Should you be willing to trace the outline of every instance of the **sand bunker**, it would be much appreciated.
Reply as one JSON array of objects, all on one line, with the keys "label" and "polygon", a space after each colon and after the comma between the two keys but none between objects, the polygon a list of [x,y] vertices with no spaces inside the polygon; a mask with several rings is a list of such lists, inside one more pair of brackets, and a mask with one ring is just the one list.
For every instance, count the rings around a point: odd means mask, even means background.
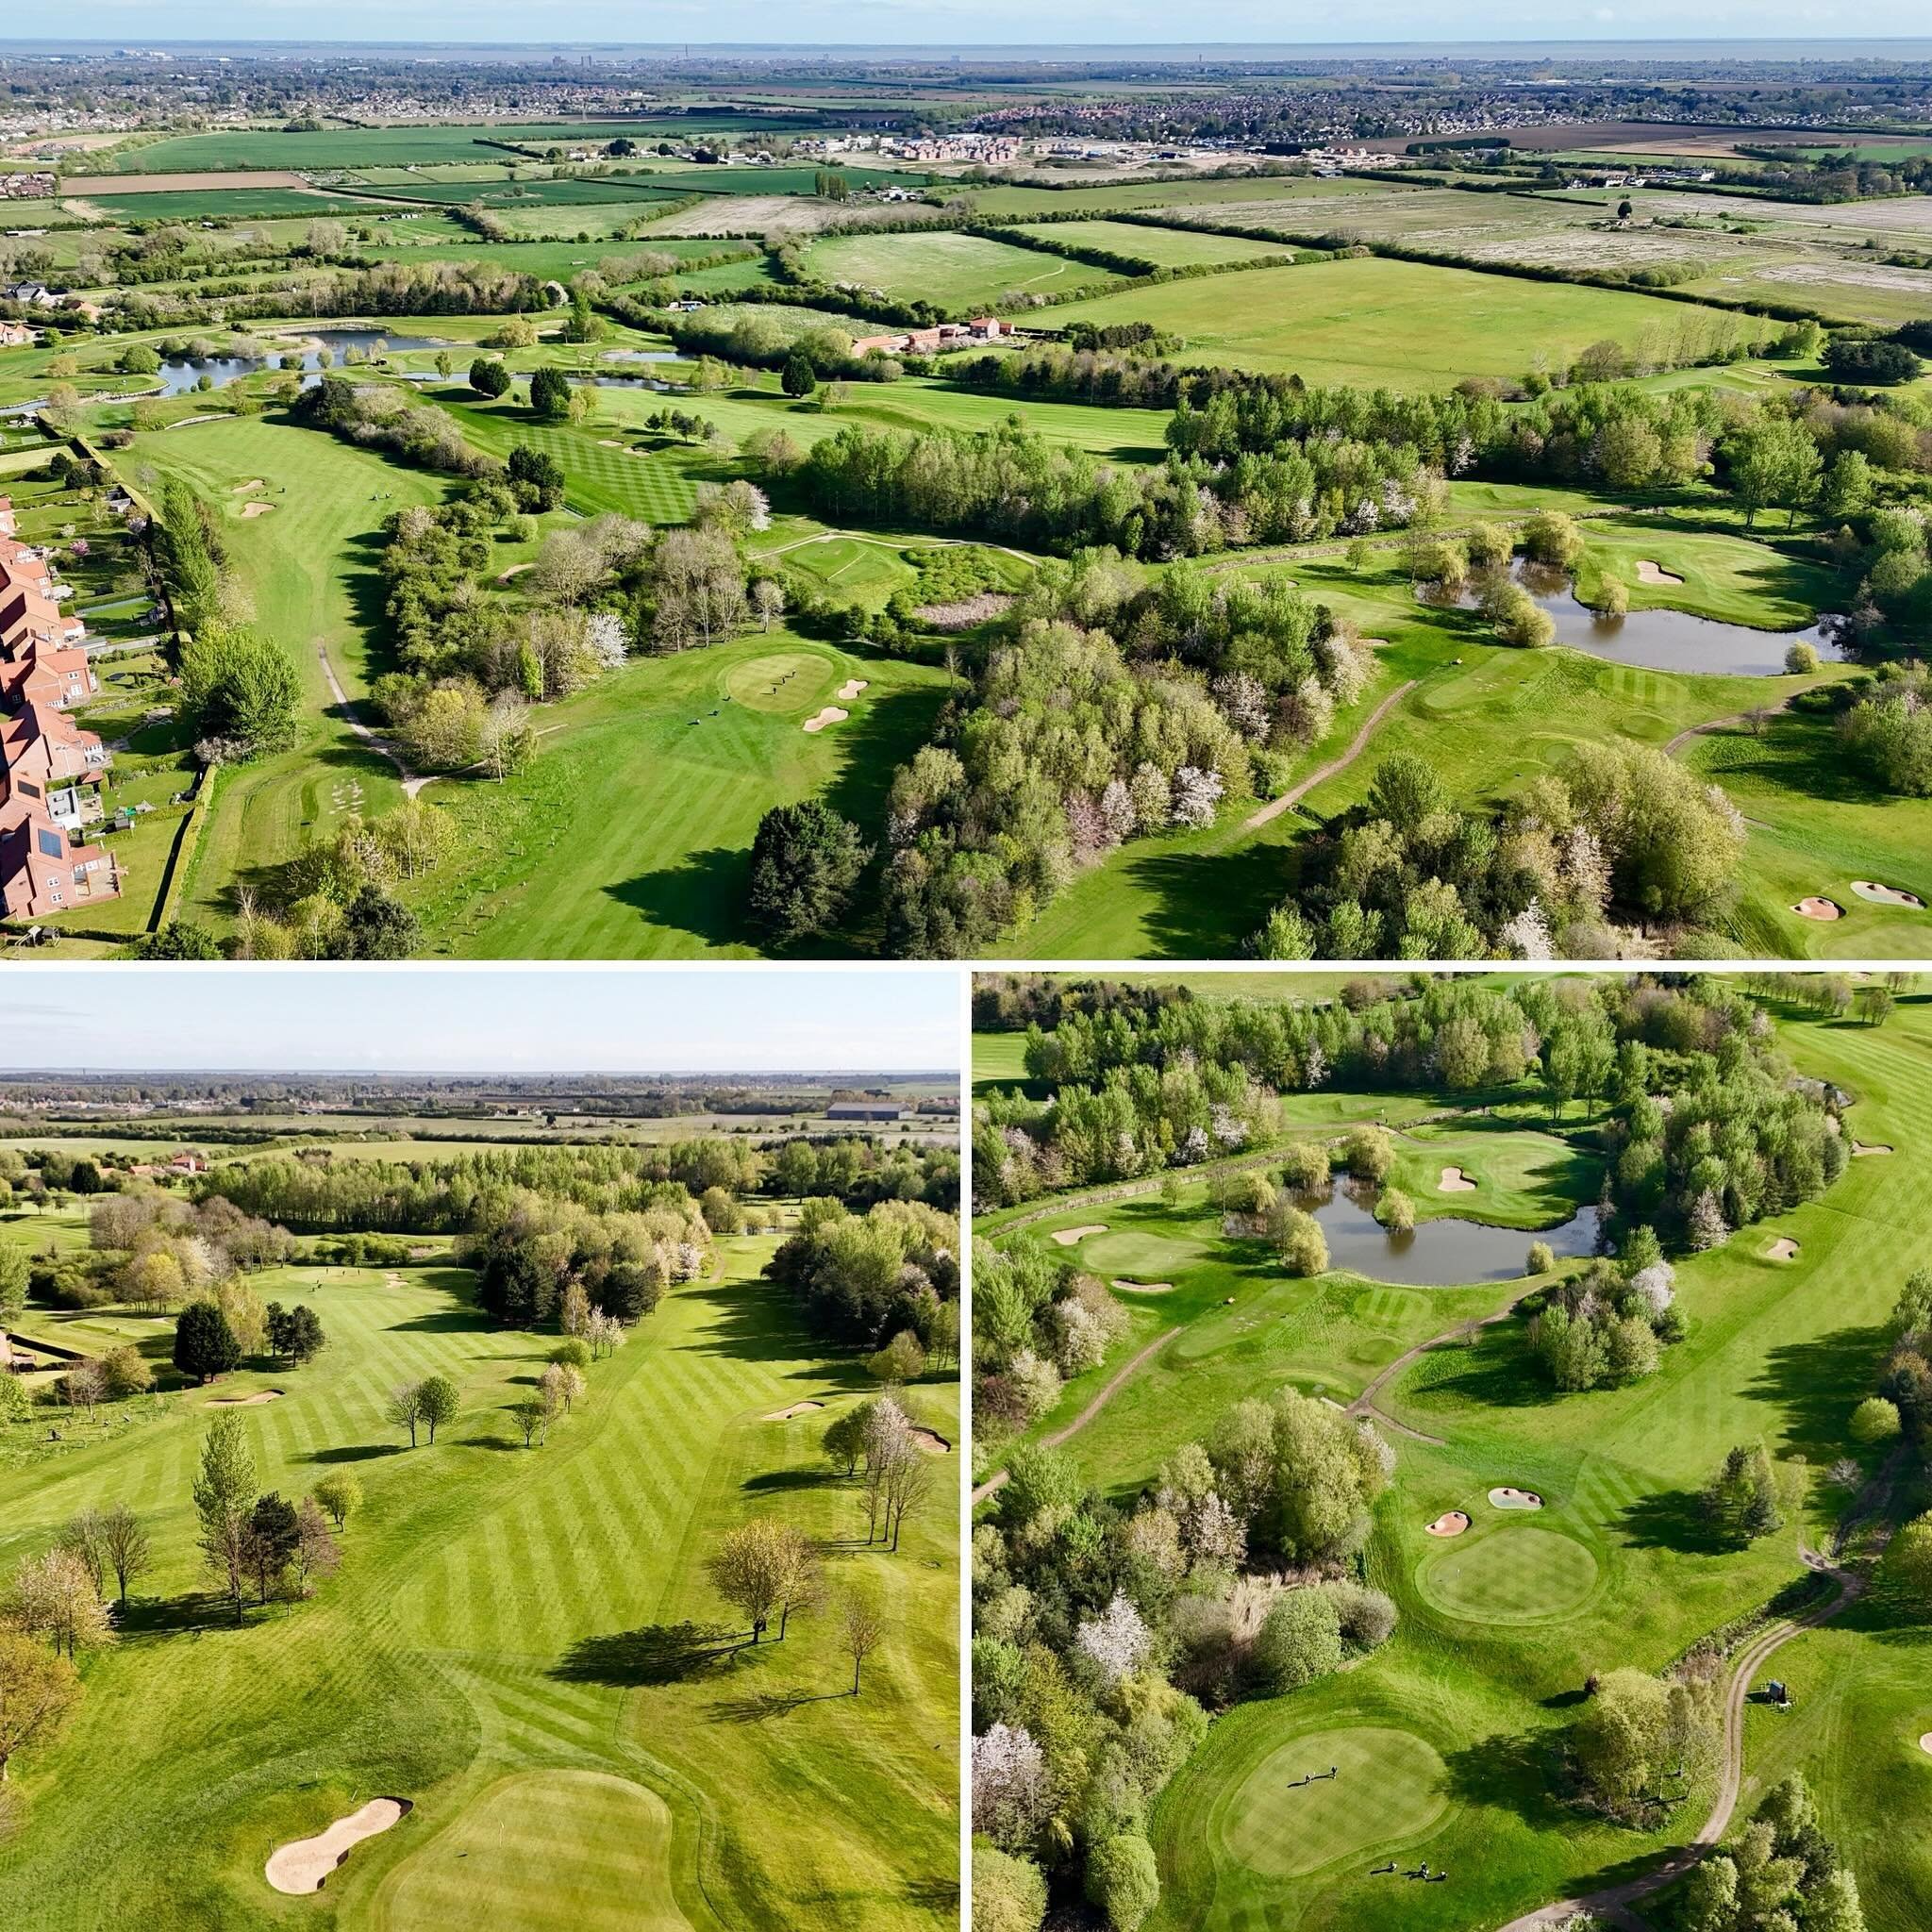
[{"label": "sand bunker", "polygon": [[207,1406],[258,1406],[280,1398],[284,1391],[277,1390],[266,1390],[241,1396],[218,1396],[210,1398]]},{"label": "sand bunker", "polygon": [[1921,1749],[1928,1754],[1932,1754],[1932,1731],[1923,1735],[1919,1740]]},{"label": "sand bunker", "polygon": [[249,502],[242,507],[241,513],[243,520],[251,520],[273,512],[277,506],[258,500]]},{"label": "sand bunker", "polygon": [[913,1426],[909,1431],[912,1438],[922,1451],[930,1455],[944,1455],[950,1453],[951,1444],[935,1431],[920,1426]]},{"label": "sand bunker", "polygon": [[1853,1144],[1853,1158],[1891,1155],[1895,1150],[1888,1143],[1865,1143],[1855,1141]]},{"label": "sand bunker", "polygon": [[847,681],[839,691],[836,695],[841,700],[849,701],[856,699],[868,686],[869,680],[855,677]]},{"label": "sand bunker", "polygon": [[849,716],[849,711],[833,706],[826,706],[812,718],[804,722],[803,728],[807,733],[816,734],[830,724],[845,721]]},{"label": "sand bunker", "polygon": [[806,1399],[784,1409],[768,1414],[762,1419],[776,1422],[790,1421],[800,1415],[819,1410],[824,1407],[824,1403]]},{"label": "sand bunker", "polygon": [[1527,1510],[1540,1510],[1543,1506],[1541,1497],[1538,1493],[1505,1486],[1489,1491],[1489,1500],[1492,1506],[1500,1509]]},{"label": "sand bunker", "polygon": [[1471,1518],[1457,1509],[1444,1514],[1426,1526],[1426,1533],[1441,1538],[1448,1538],[1461,1535],[1471,1526]]},{"label": "sand bunker", "polygon": [[1817,921],[1836,921],[1842,916],[1841,908],[1834,902],[1826,898],[1812,896],[1800,901],[1791,908],[1801,916]]},{"label": "sand bunker", "polygon": [[1922,897],[1907,891],[1866,880],[1854,880],[1851,888],[1857,896],[1872,902],[1905,907],[1915,909],[1924,909],[1925,903]]},{"label": "sand bunker", "polygon": [[1800,1242],[1788,1237],[1779,1237],[1774,1241],[1766,1251],[1767,1257],[1776,1261],[1784,1261],[1793,1259],[1799,1252]]},{"label": "sand bunker", "polygon": [[1477,1191],[1478,1183],[1465,1174],[1458,1166],[1449,1165],[1441,1169],[1438,1191],[1445,1192],[1465,1192]]},{"label": "sand bunker", "polygon": [[1635,567],[1639,583],[1654,586],[1681,586],[1685,580],[1682,576],[1666,571],[1652,559],[1637,559]]},{"label": "sand bunker", "polygon": [[1107,1232],[1107,1224],[1093,1224],[1053,1232],[1052,1239],[1058,1244],[1071,1247],[1090,1236]]},{"label": "sand bunker", "polygon": [[265,488],[265,478],[257,477],[231,486],[231,493],[247,494]]},{"label": "sand bunker", "polygon": [[1168,1292],[1173,1291],[1174,1284],[1168,1282],[1140,1282],[1115,1278],[1110,1285],[1117,1291],[1148,1294]]},{"label": "sand bunker", "polygon": [[286,1894],[308,1894],[320,1890],[328,1875],[340,1867],[356,1844],[391,1828],[412,1808],[411,1801],[386,1797],[374,1799],[349,1817],[336,1821],[324,1833],[276,1848],[267,1862],[264,1874],[273,1888]]}]

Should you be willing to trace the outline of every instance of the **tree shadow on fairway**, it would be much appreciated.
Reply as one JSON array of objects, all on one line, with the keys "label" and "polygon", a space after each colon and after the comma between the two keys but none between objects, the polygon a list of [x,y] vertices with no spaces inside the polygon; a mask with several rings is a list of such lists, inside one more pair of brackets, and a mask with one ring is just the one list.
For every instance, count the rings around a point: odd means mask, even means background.
[{"label": "tree shadow on fairway", "polygon": [[1120,867],[1122,874],[1153,900],[1144,917],[1148,951],[1161,957],[1186,958],[1229,957],[1262,925],[1290,885],[1286,854],[1278,843],[1261,841],[1233,854],[1176,853],[1133,858]]},{"label": "tree shadow on fairway", "polygon": [[1668,1550],[1686,1555],[1720,1556],[1735,1554],[1738,1546],[1720,1534],[1704,1513],[1700,1495],[1688,1490],[1661,1491],[1637,1499],[1626,1507],[1618,1521],[1623,1533],[1633,1548]]},{"label": "tree shadow on fairway", "polygon": [[808,1705],[848,1697],[853,1694],[847,1690],[816,1693],[801,1691],[755,1691],[743,1696],[716,1700],[706,1708],[710,1721],[742,1725],[759,1724],[787,1716]]},{"label": "tree shadow on fairway", "polygon": [[158,1638],[191,1632],[235,1629],[232,1603],[208,1593],[192,1593],[167,1598],[131,1597],[125,1607],[116,1607],[116,1626],[123,1639]]},{"label": "tree shadow on fairway", "polygon": [[358,1462],[403,1453],[403,1444],[358,1444],[334,1446],[309,1452],[306,1457],[292,1458],[319,1464],[333,1464]]},{"label": "tree shadow on fairway", "polygon": [[795,1468],[762,1472],[747,1476],[741,1486],[743,1491],[755,1493],[781,1493],[826,1487],[834,1478],[829,1467],[823,1471],[811,1469]]},{"label": "tree shadow on fairway", "polygon": [[384,1332],[395,1334],[448,1333],[482,1333],[490,1331],[491,1324],[475,1310],[468,1308],[455,1308],[428,1313],[387,1324]]},{"label": "tree shadow on fairway", "polygon": [[1560,1763],[1551,1733],[1499,1734],[1444,1755],[1449,1796],[1457,1804],[1509,1810],[1533,1828],[1550,1830],[1571,1821],[1573,1815],[1557,1795]]},{"label": "tree shadow on fairway", "polygon": [[558,1680],[625,1688],[659,1686],[691,1681],[724,1668],[749,1643],[748,1636],[713,1624],[701,1624],[689,1620],[675,1624],[659,1624],[580,1639],[549,1673]]},{"label": "tree shadow on fairway", "polygon": [[1750,1399],[1776,1403],[1784,1414],[1787,1438],[1813,1463],[1827,1463],[1842,1452],[1844,1419],[1860,1396],[1874,1386],[1888,1345],[1885,1332],[1877,1326],[1838,1329],[1810,1341],[1781,1345],[1769,1351],[1757,1380],[1742,1391]]},{"label": "tree shadow on fairway", "polygon": [[748,850],[722,846],[686,854],[675,865],[602,888],[606,895],[641,915],[651,926],[688,933],[713,946],[752,945],[758,941],[742,916],[751,863]]}]

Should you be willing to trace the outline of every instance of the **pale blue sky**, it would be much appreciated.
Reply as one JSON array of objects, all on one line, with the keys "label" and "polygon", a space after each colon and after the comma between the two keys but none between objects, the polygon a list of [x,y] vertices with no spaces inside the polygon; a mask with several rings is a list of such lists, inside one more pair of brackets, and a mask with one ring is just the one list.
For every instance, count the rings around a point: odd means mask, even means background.
[{"label": "pale blue sky", "polygon": [[795,970],[734,965],[699,971],[402,968],[173,969],[69,966],[11,968],[0,975],[0,1066],[11,1070],[539,1072],[953,1072],[959,1063],[960,976],[956,969],[910,966]]},{"label": "pale blue sky", "polygon": [[780,10],[756,0],[552,0],[539,17],[509,0],[339,0],[322,11],[286,0],[260,0],[241,15],[225,0],[73,0],[58,11],[59,33],[151,46],[179,40],[491,42],[527,44],[535,27],[550,41],[658,45],[798,44],[945,47],[1173,45],[1182,31],[1194,42],[1247,42],[1279,46],[1423,41],[1533,42],[1530,52],[1581,40],[1682,40],[1687,32],[1715,40],[1857,39],[1925,33],[1924,0],[1708,0],[1689,15],[1678,0],[1600,0],[1553,18],[1547,6],[1524,0],[1357,0],[1345,9],[1291,0],[1208,0],[1179,13],[1165,0],[1069,0],[1043,9],[1033,0],[796,0]]}]

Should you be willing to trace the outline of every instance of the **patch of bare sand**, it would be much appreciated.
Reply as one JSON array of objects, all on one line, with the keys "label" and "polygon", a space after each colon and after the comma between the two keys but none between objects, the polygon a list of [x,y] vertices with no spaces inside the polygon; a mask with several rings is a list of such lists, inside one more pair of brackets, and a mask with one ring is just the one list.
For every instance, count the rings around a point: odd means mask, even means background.
[{"label": "patch of bare sand", "polygon": [[1107,1232],[1107,1224],[1089,1224],[1072,1228],[1055,1231],[1051,1238],[1058,1244],[1063,1246],[1074,1246],[1089,1236]]},{"label": "patch of bare sand", "polygon": [[951,1450],[951,1444],[935,1431],[920,1426],[913,1426],[909,1432],[913,1440],[924,1453],[936,1456],[949,1454]]},{"label": "patch of bare sand", "polygon": [[273,512],[277,506],[258,500],[249,502],[242,506],[241,513],[243,520],[253,520]]},{"label": "patch of bare sand", "polygon": [[391,1827],[413,1807],[411,1801],[386,1797],[374,1799],[348,1817],[335,1821],[324,1833],[276,1848],[266,1863],[265,1875],[272,1888],[287,1894],[296,1895],[319,1892],[327,1877],[340,1867],[355,1845]]},{"label": "patch of bare sand", "polygon": [[1444,1513],[1426,1526],[1426,1533],[1436,1537],[1446,1538],[1459,1536],[1468,1530],[1471,1525],[1471,1520],[1465,1512],[1456,1510]]},{"label": "patch of bare sand", "polygon": [[814,1400],[807,1400],[796,1403],[786,1408],[766,1415],[763,1419],[769,1422],[780,1422],[789,1421],[804,1414],[823,1409],[824,1404]]},{"label": "patch of bare sand", "polygon": [[869,686],[869,680],[855,677],[847,680],[836,694],[839,699],[848,701],[855,700]]},{"label": "patch of bare sand", "polygon": [[816,734],[831,724],[847,720],[850,714],[847,710],[834,706],[825,706],[812,718],[804,722],[802,728],[807,734]]},{"label": "patch of bare sand", "polygon": [[265,488],[265,478],[256,477],[231,486],[231,493],[247,494]]},{"label": "patch of bare sand", "polygon": [[1885,1143],[1866,1143],[1855,1141],[1853,1144],[1853,1158],[1891,1155],[1895,1150],[1891,1145]]},{"label": "patch of bare sand", "polygon": [[1795,1258],[1800,1250],[1800,1243],[1790,1237],[1777,1237],[1766,1251],[1766,1257],[1777,1261],[1786,1261]]},{"label": "patch of bare sand", "polygon": [[1442,1168],[1439,1181],[1439,1191],[1447,1193],[1459,1193],[1478,1191],[1478,1183],[1464,1173],[1458,1166],[1449,1165]]},{"label": "patch of bare sand", "polygon": [[1822,922],[1833,922],[1842,917],[1842,910],[1834,901],[1819,896],[1809,896],[1797,903],[1792,909],[1802,917]]},{"label": "patch of bare sand", "polygon": [[1143,1294],[1156,1294],[1173,1291],[1174,1284],[1168,1282],[1140,1282],[1124,1279],[1114,1279],[1110,1285],[1116,1290]]},{"label": "patch of bare sand", "polygon": [[1900,906],[1915,909],[1924,909],[1924,902],[1921,896],[1908,891],[1867,880],[1853,880],[1852,889],[1856,895],[1874,903]]},{"label": "patch of bare sand", "polygon": [[209,1398],[208,1406],[238,1407],[259,1406],[281,1398],[283,1391],[276,1390],[268,1390],[254,1392],[244,1396],[217,1396]]},{"label": "patch of bare sand", "polygon": [[1653,560],[1645,558],[1637,560],[1635,567],[1637,576],[1640,583],[1652,586],[1680,586],[1686,581],[1682,576],[1665,570]]}]

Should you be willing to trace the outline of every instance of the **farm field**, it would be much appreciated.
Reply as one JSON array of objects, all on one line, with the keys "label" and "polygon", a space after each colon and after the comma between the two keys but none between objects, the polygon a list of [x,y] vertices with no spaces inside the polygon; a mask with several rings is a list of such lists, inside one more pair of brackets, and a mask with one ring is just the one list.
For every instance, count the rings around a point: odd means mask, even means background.
[{"label": "farm field", "polygon": [[924,298],[950,309],[996,303],[1010,292],[1058,296],[1108,279],[1105,270],[975,235],[910,233],[829,237],[811,242],[806,251],[807,267],[816,277],[833,285],[853,284],[901,299]]},{"label": "farm field", "polygon": [[[1535,1078],[1465,1091],[1361,1080],[1350,1058],[1321,1091],[1284,1093],[1286,1139],[1330,1142],[1363,1123],[1392,1127],[1396,1186],[1423,1216],[1412,1241],[1331,1224],[1329,1267],[1300,1276],[1224,1217],[1218,1180],[1156,1165],[1137,1182],[1059,1191],[974,1219],[997,1252],[1041,1254],[1109,1286],[1126,1319],[1106,1354],[1017,1435],[1003,1424],[973,1472],[989,1562],[1017,1530],[1005,1476],[1032,1496],[1065,1493],[1027,1456],[1049,1454],[1072,1489],[1131,1516],[1175,1478],[1178,1452],[1287,1388],[1375,1427],[1393,1458],[1360,1556],[1341,1564],[1393,1605],[1394,1635],[1285,1692],[1253,1680],[1209,1702],[1205,1738],[1155,1797],[1145,1830],[1159,1879],[1151,1932],[1372,1925],[1384,1932],[1528,1932],[1541,1908],[1636,1882],[1610,1921],[1638,1932],[1675,1932],[1685,1892],[1671,1861],[1707,1822],[1727,1856],[1780,1780],[1800,1774],[1859,1891],[1869,1932],[1913,1932],[1932,1912],[1932,1858],[1887,1821],[1928,1802],[1923,1654],[1932,1606],[1881,1558],[1889,1529],[1932,1504],[1923,1447],[1855,1444],[1849,1418],[1882,1373],[1893,1307],[1924,1245],[1932,1138],[1932,1003],[1907,974],[1898,1008],[1881,1027],[1821,1011],[1808,980],[1758,971],[1746,979],[1783,1061],[1844,1095],[1840,1131],[1858,1151],[1822,1190],[1694,1253],[1666,1241],[1681,1330],[1652,1374],[1564,1393],[1538,1368],[1517,1304],[1583,1266],[1588,1244],[1540,1275],[1526,1251],[1598,1201],[1603,1134],[1616,1110],[1591,1102],[1555,1109]],[[1667,1674],[1694,1644],[1721,1631],[1735,1683],[1736,1743],[1695,1754],[1665,1802],[1623,1818],[1589,1804],[1562,1757],[1563,1737],[1610,1672]],[[1733,1444],[1762,1442],[1781,1488],[1779,1527],[1740,1543],[1713,1533],[1698,1507],[1701,1487]],[[1190,983],[1197,1001],[1333,1002],[1334,975],[1245,974]],[[1022,1034],[977,1031],[973,1045],[976,1105],[1023,1076]],[[1493,1277],[1471,1286],[1430,1269],[1431,1247],[1494,1256]],[[1241,1165],[1274,1175],[1279,1141],[1244,1150]],[[991,1617],[1008,1616],[1003,1572],[980,1587]],[[1202,1656],[1213,1621],[1199,1613],[1182,1640]],[[1128,1582],[1151,1626],[1168,1613]],[[1790,1710],[1767,1702],[1771,1678],[1789,1685]]]},{"label": "farm field", "polygon": [[1259,269],[1073,303],[1055,311],[1058,323],[1145,321],[1185,341],[1187,356],[1260,371],[1296,374],[1311,384],[1351,383],[1407,390],[1447,387],[1467,375],[1519,375],[1531,341],[1557,366],[1595,341],[1610,339],[1634,348],[1652,331],[1671,335],[1684,321],[1672,306],[1643,295],[1555,284],[1524,283],[1432,265],[1370,258]]},{"label": "farm field", "polygon": [[[156,1928],[314,1924],[399,1932],[444,1924],[487,1871],[529,1929],[649,1924],[657,1932],[708,1932],[769,1924],[777,1899],[789,1924],[911,1932],[952,1923],[956,1836],[957,1536],[948,1511],[912,1518],[896,1557],[850,1541],[860,1498],[832,1476],[817,1446],[824,1419],[858,1395],[862,1377],[808,1340],[782,1293],[758,1278],[771,1237],[725,1241],[717,1272],[669,1295],[619,1354],[595,1367],[588,1400],[536,1452],[525,1452],[505,1411],[544,1361],[548,1340],[494,1326],[473,1306],[467,1271],[435,1263],[396,1271],[293,1267],[258,1280],[261,1291],[314,1307],[330,1336],[325,1354],[293,1374],[229,1376],[223,1397],[277,1385],[279,1402],[238,1408],[261,1485],[298,1497],[331,1468],[352,1468],[366,1498],[342,1535],[343,1567],[314,1601],[257,1610],[240,1629],[200,1592],[189,1486],[212,1409],[198,1387],[138,1400],[125,1421],[72,1428],[62,1448],[0,1466],[0,1555],[11,1568],[86,1506],[127,1501],[148,1524],[156,1557],[117,1646],[88,1660],[86,1696],[62,1738],[14,1773],[32,1824],[0,1854],[0,1895],[8,1924],[48,1932],[99,1923],[100,1902]],[[879,1595],[889,1633],[854,1700],[831,1613],[794,1617],[785,1643],[738,1649],[698,1560],[727,1528],[771,1511],[777,1491],[789,1519],[827,1542],[838,1588],[862,1577]],[[265,1853],[351,1811],[374,1792],[410,1801],[400,1825],[358,1845],[320,1893],[292,1905],[264,1881]],[[442,1373],[460,1389],[459,1415],[419,1450],[381,1422],[382,1391],[398,1379]],[[957,1437],[957,1397],[938,1381],[910,1391],[913,1411],[949,1441]],[[763,1418],[808,1396],[824,1407],[793,1424]],[[144,1352],[158,1352],[164,1324],[131,1317]],[[652,1662],[695,1641],[710,1655]],[[150,1770],[129,1785],[131,1753]]]},{"label": "farm field", "polygon": [[1284,246],[1260,241],[1245,242],[1238,238],[1154,226],[1148,224],[1096,220],[1054,223],[1026,230],[1047,241],[1095,248],[1151,261],[1161,267],[1179,267],[1285,257],[1292,252]]}]

